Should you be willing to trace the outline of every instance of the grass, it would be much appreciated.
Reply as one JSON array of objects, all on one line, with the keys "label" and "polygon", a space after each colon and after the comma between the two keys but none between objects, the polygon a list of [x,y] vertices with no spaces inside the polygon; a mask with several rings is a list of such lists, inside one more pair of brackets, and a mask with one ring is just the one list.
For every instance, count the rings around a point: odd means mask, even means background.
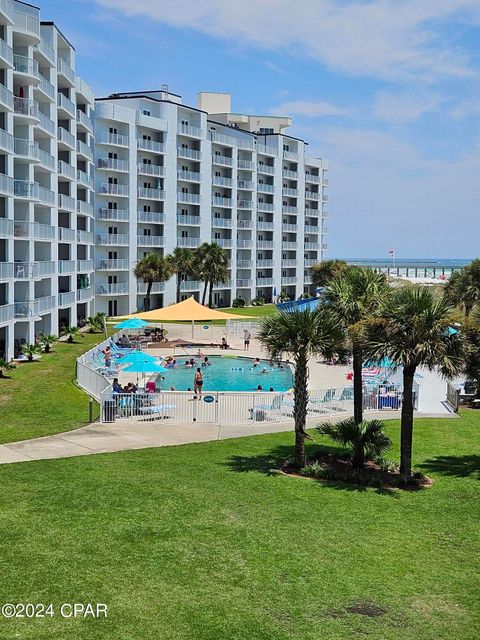
[{"label": "grass", "polygon": [[[286,433],[193,445],[0,466],[0,528],[2,536],[2,571],[0,602],[52,602],[57,613],[54,618],[0,620],[0,637],[27,640],[156,640],[163,637],[172,640],[325,640],[476,640],[480,633],[478,613],[479,480],[474,467],[478,465],[480,413],[466,412],[458,419],[415,421],[414,465],[435,479],[433,487],[425,491],[387,493],[267,474],[269,469],[292,452],[293,434]],[[62,602],[102,602],[108,605],[107,620],[62,620],[57,611]],[[388,423],[389,435],[398,443],[398,422]],[[398,457],[397,447],[389,456]]]},{"label": "grass", "polygon": [[[53,345],[51,354],[43,354],[39,361],[21,363],[10,373],[8,379],[0,379],[0,443],[9,442],[48,435],[83,426],[88,423],[89,413],[89,400],[87,395],[74,384],[76,358],[103,339],[103,334],[82,333],[80,337],[75,338],[75,343],[58,342]],[[94,416],[98,416],[98,407],[94,406]]]}]

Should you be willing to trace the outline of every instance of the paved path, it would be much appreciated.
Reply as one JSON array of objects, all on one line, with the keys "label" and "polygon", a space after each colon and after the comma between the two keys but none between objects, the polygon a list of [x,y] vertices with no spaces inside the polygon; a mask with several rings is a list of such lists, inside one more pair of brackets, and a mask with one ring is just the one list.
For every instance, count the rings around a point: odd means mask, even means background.
[{"label": "paved path", "polygon": [[[4,464],[37,460],[61,458],[157,447],[194,443],[293,430],[292,422],[286,423],[266,422],[238,425],[219,426],[214,424],[191,423],[187,424],[174,424],[167,421],[161,422],[136,423],[127,421],[118,421],[112,424],[103,424],[97,423],[72,431],[45,437],[0,445],[0,464]],[[398,412],[382,412],[368,414],[369,418],[389,419],[399,417]],[[318,417],[310,419],[309,426],[313,426],[319,421]],[[449,417],[445,414],[429,414],[433,417]],[[340,415],[329,419],[340,420],[346,415]],[[418,414],[418,417],[431,417],[426,414]]]}]

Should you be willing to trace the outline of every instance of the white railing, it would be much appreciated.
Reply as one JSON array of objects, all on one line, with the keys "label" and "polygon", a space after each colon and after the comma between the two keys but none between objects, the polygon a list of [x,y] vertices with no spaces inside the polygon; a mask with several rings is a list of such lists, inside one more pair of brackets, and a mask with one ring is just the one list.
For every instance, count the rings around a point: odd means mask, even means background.
[{"label": "white railing", "polygon": [[257,286],[272,286],[273,284],[273,278],[257,278],[256,282]]},{"label": "white railing", "polygon": [[137,211],[137,222],[142,223],[148,223],[165,224],[165,213],[161,212],[151,211],[146,212],[144,211]]},{"label": "white railing", "polygon": [[26,157],[34,159],[38,159],[38,152],[39,150],[38,143],[31,141],[27,139],[15,138],[14,141],[14,151],[15,155]]},{"label": "white railing", "polygon": [[129,221],[129,211],[122,209],[117,209],[99,208],[97,217],[99,220],[103,220],[107,221],[109,220],[118,221]]},{"label": "white railing", "polygon": [[250,279],[237,279],[236,282],[236,286],[239,287],[251,287],[252,283],[252,280]]},{"label": "white railing", "polygon": [[305,197],[306,199],[315,200],[319,200],[319,195],[317,192],[307,191],[306,189],[305,193]]},{"label": "white railing", "polygon": [[95,142],[101,144],[108,144],[120,146],[128,146],[129,142],[128,136],[106,132],[100,132],[96,137]]},{"label": "white railing", "polygon": [[231,208],[233,205],[233,200],[229,198],[216,196],[212,196],[212,205],[216,206],[225,207]]},{"label": "white railing", "polygon": [[62,160],[58,160],[58,173],[63,176],[69,178],[73,180],[75,180],[75,167],[72,165]]},{"label": "white railing", "polygon": [[272,175],[275,173],[275,168],[273,165],[269,165],[262,163],[258,163],[257,168],[257,172],[265,174]]},{"label": "white railing", "polygon": [[126,259],[101,259],[96,261],[95,266],[96,270],[107,270],[105,271],[114,270],[129,270],[129,261]]},{"label": "white railing", "polygon": [[274,224],[273,222],[259,221],[257,223],[257,230],[273,231],[274,229]]},{"label": "white railing", "polygon": [[58,194],[58,205],[59,209],[70,211],[76,211],[76,202],[74,198],[68,195],[62,194]]},{"label": "white railing", "polygon": [[77,292],[77,302],[83,302],[92,298],[94,294],[93,287],[84,287],[86,288],[78,289]]},{"label": "white railing", "polygon": [[202,220],[200,216],[194,216],[178,214],[177,217],[177,223],[180,225],[192,225],[197,226],[201,225]]},{"label": "white railing", "polygon": [[76,230],[71,228],[63,227],[59,226],[61,227],[58,227],[58,240],[62,242],[70,242],[75,241],[76,237]]},{"label": "white railing", "polygon": [[67,97],[61,93],[57,93],[57,108],[63,109],[65,111],[74,119],[76,115],[76,105]]},{"label": "white railing", "polygon": [[0,128],[0,149],[7,152],[12,153],[14,152],[15,144],[15,140],[13,136],[3,129]]},{"label": "white railing", "polygon": [[273,212],[274,210],[274,203],[257,202],[257,210],[262,211],[269,212]]},{"label": "white railing", "polygon": [[297,282],[297,278],[294,276],[282,276],[281,280],[281,284],[284,285],[289,285],[296,284]]},{"label": "white railing", "polygon": [[253,267],[253,261],[251,260],[237,260],[236,267],[237,265],[237,269],[249,269]]},{"label": "white railing", "polygon": [[90,146],[89,146],[84,142],[80,140],[77,140],[76,149],[78,154],[80,154],[86,157],[87,158],[91,161],[93,160],[93,152]]},{"label": "white railing", "polygon": [[13,109],[14,101],[14,97],[12,92],[8,90],[4,84],[0,83],[0,103],[1,103],[9,109]]},{"label": "white railing", "polygon": [[321,177],[317,175],[312,174],[308,172],[306,172],[305,175],[305,180],[306,182],[310,182],[315,184],[319,184],[321,181]]},{"label": "white railing", "polygon": [[76,300],[76,292],[74,291],[68,291],[70,292],[59,293],[58,296],[58,303],[59,307],[69,306],[69,305],[73,304]]},{"label": "white railing", "polygon": [[75,260],[59,260],[58,263],[58,270],[60,274],[75,272],[76,268],[76,264]]},{"label": "white railing", "polygon": [[165,236],[143,235],[137,235],[137,246],[141,246],[164,247],[166,242]]},{"label": "white railing", "polygon": [[37,307],[37,312],[40,314],[50,311],[56,307],[56,303],[55,296],[47,296],[43,297],[37,298],[35,300]]},{"label": "white railing", "polygon": [[77,109],[76,113],[77,115],[77,123],[81,124],[82,125],[87,129],[90,131],[93,131],[93,122],[91,118],[83,111],[81,109]]},{"label": "white railing", "polygon": [[0,280],[2,280],[9,279],[14,277],[14,267],[13,263],[7,262],[0,262]]},{"label": "white railing", "polygon": [[38,188],[38,198],[40,202],[48,206],[55,206],[55,192],[51,190],[45,188],[39,185]]},{"label": "white railing", "polygon": [[6,305],[1,305],[0,308],[0,323],[4,323],[9,322],[13,320],[15,316],[14,311],[15,309],[14,304],[8,304]]},{"label": "white railing", "polygon": [[78,260],[77,263],[77,270],[80,272],[86,272],[93,271],[93,264],[94,264],[93,260]]},{"label": "white railing", "polygon": [[237,222],[237,227],[240,229],[249,229],[253,228],[253,222],[252,220],[238,219]]},{"label": "white railing", "polygon": [[265,145],[266,144],[257,143],[256,148],[256,150],[257,154],[272,155],[274,156],[277,155],[277,147]]},{"label": "white railing", "polygon": [[137,148],[144,150],[163,154],[165,151],[165,144],[154,140],[150,140],[139,138],[137,141]]},{"label": "white railing", "polygon": [[53,121],[46,115],[43,112],[39,111],[38,114],[39,123],[38,126],[45,130],[45,131],[51,135],[55,135],[55,122]]},{"label": "white railing", "polygon": [[200,246],[201,242],[201,238],[197,237],[177,237],[177,246],[182,247],[196,247]]},{"label": "white railing", "polygon": [[126,197],[128,196],[128,187],[127,185],[108,183],[103,183],[97,188],[97,193],[114,195]]},{"label": "white railing", "polygon": [[6,18],[10,25],[13,25],[15,21],[14,14],[14,8],[12,0],[0,0],[0,11]]},{"label": "white railing", "polygon": [[110,158],[97,158],[97,169],[106,169],[123,172],[128,172],[129,168],[129,164],[127,160],[123,160]]},{"label": "white railing", "polygon": [[269,240],[257,240],[257,249],[273,249],[274,245],[273,241]]},{"label": "white railing", "polygon": [[196,127],[184,124],[179,124],[178,127],[178,134],[201,138],[203,134],[203,132],[201,128]]},{"label": "white railing", "polygon": [[9,195],[13,195],[15,188],[14,179],[0,172],[0,194]]},{"label": "white railing", "polygon": [[138,187],[138,192],[137,194],[139,198],[155,200],[164,200],[166,196],[166,192],[163,190],[155,188]]},{"label": "white railing", "polygon": [[[163,292],[165,287],[165,282],[153,282],[150,293],[154,294]],[[148,283],[142,282],[137,281],[137,293],[144,295],[147,291]]]},{"label": "white railing", "polygon": [[159,177],[165,177],[165,167],[162,165],[152,164],[141,162],[137,163],[137,172],[140,174],[149,175]]},{"label": "white railing", "polygon": [[35,37],[35,39],[40,40],[40,23],[38,17],[26,12],[13,10],[14,26],[14,31],[20,31]]},{"label": "white railing", "polygon": [[283,189],[282,187],[282,195],[292,197],[298,197],[299,191],[298,193],[298,189],[288,188],[284,187]]},{"label": "white railing", "polygon": [[57,138],[58,142],[61,142],[74,149],[76,148],[75,142],[75,136],[63,127],[59,126],[57,130]]},{"label": "white railing", "polygon": [[[256,267],[260,269],[263,268],[272,268],[274,263],[272,259],[269,260],[265,259],[267,260],[257,260],[256,263]],[[283,260],[282,262],[282,267],[283,265]]]},{"label": "white railing", "polygon": [[237,142],[236,138],[224,135],[219,133],[215,131],[209,130],[209,136],[211,141],[234,147],[237,146]]},{"label": "white railing", "polygon": [[200,172],[196,172],[183,170],[178,170],[177,173],[177,178],[180,180],[198,182],[200,182],[201,178],[201,174]]},{"label": "white railing", "polygon": [[283,157],[284,159],[293,160],[297,160],[299,159],[299,155],[297,153],[284,150],[283,153]]},{"label": "white railing", "polygon": [[249,160],[238,159],[238,168],[241,169],[246,169],[250,170],[254,168],[254,164],[253,161]]},{"label": "white railing", "polygon": [[128,246],[129,242],[129,236],[126,234],[107,234],[103,235],[97,235],[97,244],[104,245]]},{"label": "white railing", "polygon": [[215,164],[223,166],[233,166],[233,158],[219,154],[212,154],[212,163]]},{"label": "white railing", "polygon": [[47,42],[44,37],[43,37],[37,46],[39,51],[51,62],[53,63],[55,59],[55,51],[53,45]]},{"label": "white railing", "polygon": [[89,187],[91,182],[91,176],[87,173],[79,169],[77,169],[76,178],[79,183],[87,187]]},{"label": "white railing", "polygon": [[282,231],[296,233],[298,230],[298,225],[294,224],[283,223],[282,226]]},{"label": "white railing", "polygon": [[276,187],[272,184],[263,183],[259,182],[257,185],[257,191],[261,192],[270,193],[274,193]]},{"label": "white railing", "polygon": [[16,73],[20,73],[38,78],[38,62],[35,60],[22,55],[14,54],[13,57],[13,68]]},{"label": "white railing", "polygon": [[214,238],[213,241],[223,248],[231,248],[232,246],[232,239],[228,238]]},{"label": "white railing", "polygon": [[212,184],[216,186],[220,186],[231,187],[233,183],[233,182],[232,178],[228,177],[220,176],[212,176]]},{"label": "white railing", "polygon": [[253,242],[252,240],[244,239],[238,239],[237,238],[236,243],[237,248],[252,248],[253,246]]},{"label": "white railing", "polygon": [[77,230],[76,235],[77,242],[83,244],[89,244],[93,243],[93,234],[91,231],[81,230]]},{"label": "white railing", "polygon": [[194,204],[200,204],[201,202],[201,198],[200,194],[181,192],[177,192],[177,202],[189,203]]},{"label": "white railing", "polygon": [[77,200],[77,213],[79,213],[84,215],[93,216],[93,204],[86,202],[82,200]]},{"label": "white railing", "polygon": [[298,178],[298,172],[289,170],[287,169],[283,169],[282,174],[285,178],[297,180]]},{"label": "white railing", "polygon": [[30,118],[38,119],[38,105],[35,101],[15,96],[14,99],[14,110],[15,114],[24,116],[28,116]]},{"label": "white railing", "polygon": [[101,284],[97,285],[94,292],[98,295],[124,294],[128,293],[128,283],[114,283],[110,284]]},{"label": "white railing", "polygon": [[253,181],[245,180],[238,180],[237,183],[237,188],[240,190],[253,190],[255,185]]},{"label": "white railing", "polygon": [[181,290],[184,291],[194,291],[200,288],[204,283],[200,281],[196,281],[186,280],[181,282]]},{"label": "white railing", "polygon": [[254,205],[253,201],[249,200],[239,199],[237,202],[237,208],[244,209],[253,209],[253,205]]},{"label": "white railing", "polygon": [[221,228],[231,228],[232,226],[232,219],[228,218],[221,218],[213,217],[211,223],[212,227]]},{"label": "white railing", "polygon": [[69,82],[73,85],[75,85],[75,77],[74,72],[67,61],[59,57],[57,60],[57,71],[66,77]]},{"label": "white railing", "polygon": [[[201,158],[201,152],[198,150],[192,149],[185,147],[177,147],[177,154],[179,157],[191,159],[196,160],[200,160]],[[163,145],[160,146],[162,146],[162,151],[160,152],[163,152]]]},{"label": "white railing", "polygon": [[297,215],[298,213],[298,208],[294,206],[284,205],[282,207],[282,213]]}]

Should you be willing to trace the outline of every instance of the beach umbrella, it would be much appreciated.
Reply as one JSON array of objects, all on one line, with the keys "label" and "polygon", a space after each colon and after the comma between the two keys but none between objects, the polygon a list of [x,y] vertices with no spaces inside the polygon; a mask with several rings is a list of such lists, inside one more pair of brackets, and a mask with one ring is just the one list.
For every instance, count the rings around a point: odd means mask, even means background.
[{"label": "beach umbrella", "polygon": [[126,364],[131,365],[136,364],[140,362],[152,362],[156,364],[158,363],[158,358],[148,354],[141,351],[133,351],[133,352],[117,360],[118,364]]},{"label": "beach umbrella", "polygon": [[131,318],[121,322],[114,327],[120,329],[139,329],[144,327],[148,325],[149,323],[139,318]]},{"label": "beach umbrella", "polygon": [[155,362],[144,360],[146,361],[140,361],[129,366],[122,371],[129,373],[137,373],[137,383],[138,381],[138,375],[139,373],[143,374],[143,382],[145,379],[145,374],[160,373],[168,371],[168,369]]}]

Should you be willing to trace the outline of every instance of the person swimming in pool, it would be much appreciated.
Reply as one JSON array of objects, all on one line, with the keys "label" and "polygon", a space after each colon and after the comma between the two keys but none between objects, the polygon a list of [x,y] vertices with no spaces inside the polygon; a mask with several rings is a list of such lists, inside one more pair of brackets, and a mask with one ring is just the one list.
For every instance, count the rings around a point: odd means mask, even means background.
[{"label": "person swimming in pool", "polygon": [[260,360],[259,358],[255,358],[253,365],[254,368],[260,365]]}]

